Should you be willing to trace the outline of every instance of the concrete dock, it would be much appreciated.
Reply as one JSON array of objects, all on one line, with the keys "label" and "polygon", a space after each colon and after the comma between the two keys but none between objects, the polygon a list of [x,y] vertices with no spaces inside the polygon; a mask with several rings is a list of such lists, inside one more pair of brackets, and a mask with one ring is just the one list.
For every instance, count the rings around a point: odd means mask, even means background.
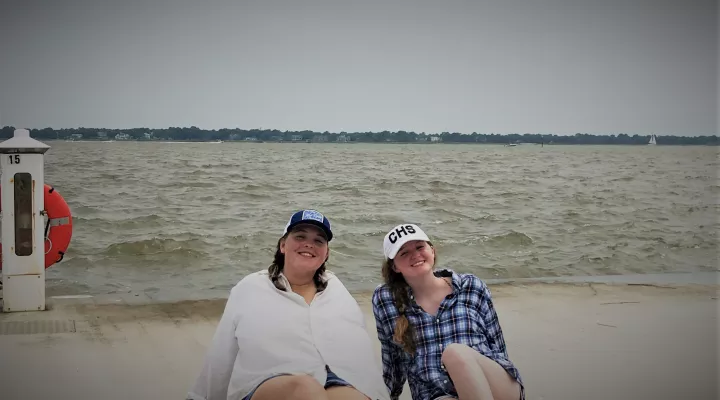
[{"label": "concrete dock", "polygon": [[[511,358],[519,367],[527,388],[527,398],[535,400],[594,399],[710,400],[719,398],[718,340],[718,287],[717,283],[664,285],[652,283],[551,283],[536,282],[490,285]],[[48,311],[0,314],[0,400],[57,400],[184,399],[200,368],[206,348],[224,306],[224,298],[204,300],[151,299],[131,294],[96,297],[48,298]],[[366,314],[368,333],[376,338],[369,293],[354,293],[356,298]],[[401,399],[410,399],[407,387]]]}]

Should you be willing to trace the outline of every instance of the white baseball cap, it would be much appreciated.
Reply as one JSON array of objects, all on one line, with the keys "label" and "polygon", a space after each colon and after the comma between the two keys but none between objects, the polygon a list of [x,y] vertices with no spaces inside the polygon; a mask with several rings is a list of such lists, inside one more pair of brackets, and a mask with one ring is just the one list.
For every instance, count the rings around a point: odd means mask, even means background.
[{"label": "white baseball cap", "polygon": [[430,241],[430,240],[423,230],[418,226],[414,224],[402,224],[395,227],[386,234],[383,246],[384,250],[384,254],[387,259],[394,259],[401,247],[407,242],[417,240],[426,241]]}]

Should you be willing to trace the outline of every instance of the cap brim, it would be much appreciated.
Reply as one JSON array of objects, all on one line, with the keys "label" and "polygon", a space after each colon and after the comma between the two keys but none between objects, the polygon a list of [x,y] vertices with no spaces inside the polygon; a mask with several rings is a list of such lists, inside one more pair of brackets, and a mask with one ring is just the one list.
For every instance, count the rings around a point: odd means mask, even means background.
[{"label": "cap brim", "polygon": [[396,242],[388,257],[391,260],[395,258],[397,254],[404,244],[411,241],[424,241],[428,242],[430,239],[425,234],[418,233],[411,236],[405,236],[401,238]]},{"label": "cap brim", "polygon": [[328,230],[326,226],[321,223],[317,221],[311,220],[303,220],[290,225],[287,228],[287,232],[289,232],[295,227],[299,225],[312,225],[318,227],[325,235],[328,241],[331,241],[333,237],[332,232]]}]

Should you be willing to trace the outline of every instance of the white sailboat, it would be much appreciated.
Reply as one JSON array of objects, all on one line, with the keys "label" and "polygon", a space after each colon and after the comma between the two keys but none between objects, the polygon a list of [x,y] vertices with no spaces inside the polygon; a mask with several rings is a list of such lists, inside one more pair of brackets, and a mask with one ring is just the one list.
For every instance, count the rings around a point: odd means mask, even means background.
[{"label": "white sailboat", "polygon": [[651,134],[651,137],[649,142],[648,145],[654,145],[658,144],[656,142],[656,136],[655,134]]}]

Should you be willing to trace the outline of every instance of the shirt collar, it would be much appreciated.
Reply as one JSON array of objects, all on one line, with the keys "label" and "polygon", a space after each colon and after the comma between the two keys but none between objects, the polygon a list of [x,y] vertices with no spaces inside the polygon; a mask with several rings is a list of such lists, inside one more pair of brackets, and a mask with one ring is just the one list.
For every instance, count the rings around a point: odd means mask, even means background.
[{"label": "shirt collar", "polygon": [[[286,288],[286,290],[291,287],[289,281],[286,277],[283,272],[280,272],[278,278],[278,282],[282,287]],[[328,271],[326,270],[321,277],[323,282],[326,283],[328,282],[332,274]],[[322,288],[320,291],[325,288]]]},{"label": "shirt collar", "polygon": [[461,289],[462,285],[461,279],[459,275],[451,269],[444,268],[446,269],[441,269],[434,271],[434,275],[440,277],[451,277],[454,291],[457,291]]},{"label": "shirt collar", "polygon": [[[439,269],[432,272],[437,277],[451,277],[452,282],[452,286],[453,292],[449,295],[453,297],[461,290],[461,279],[459,275],[451,269],[447,268]],[[414,300],[414,295],[412,290],[408,284],[407,288],[410,299]]]}]

